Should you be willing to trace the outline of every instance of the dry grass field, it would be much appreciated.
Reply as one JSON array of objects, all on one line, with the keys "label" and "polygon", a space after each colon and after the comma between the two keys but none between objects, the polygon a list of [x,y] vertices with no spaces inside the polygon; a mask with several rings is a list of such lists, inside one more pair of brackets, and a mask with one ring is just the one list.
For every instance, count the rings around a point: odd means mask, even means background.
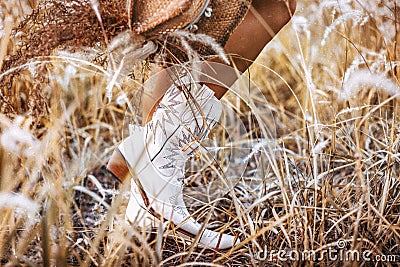
[{"label": "dry grass field", "polygon": [[[297,11],[293,19],[266,48],[245,76],[253,81],[250,89],[245,82],[236,86],[243,92],[252,91],[245,97],[229,93],[223,104],[237,115],[232,121],[227,120],[213,134],[218,140],[229,134],[230,140],[219,140],[221,146],[229,146],[247,161],[221,158],[221,164],[244,169],[234,187],[212,201],[187,199],[188,206],[200,222],[210,220],[208,227],[215,229],[225,226],[242,241],[239,245],[229,250],[209,250],[174,234],[174,228],[169,225],[153,229],[151,233],[129,226],[123,218],[129,194],[129,182],[118,184],[105,169],[108,159],[127,129],[127,122],[139,124],[141,87],[148,74],[149,64],[137,64],[131,77],[117,87],[98,56],[95,60],[85,60],[83,56],[64,51],[30,60],[0,74],[0,266],[11,266],[397,266],[400,262],[400,81],[400,3],[392,0],[367,1],[335,0],[299,0]],[[0,66],[4,65],[11,55],[24,57],[14,51],[30,38],[12,31],[29,11],[34,2],[1,0]],[[185,191],[189,196],[208,186],[193,187],[209,179],[215,179],[212,166],[192,174]],[[235,120],[240,120],[246,131],[234,130]],[[249,144],[244,155],[238,150]],[[98,53],[99,47],[84,54]],[[16,80],[10,83],[11,75]]]}]

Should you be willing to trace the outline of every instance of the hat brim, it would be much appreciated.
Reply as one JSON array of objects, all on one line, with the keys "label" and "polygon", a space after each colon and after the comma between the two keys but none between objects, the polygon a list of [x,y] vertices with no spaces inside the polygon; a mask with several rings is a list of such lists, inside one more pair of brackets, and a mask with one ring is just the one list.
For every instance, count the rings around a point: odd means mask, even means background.
[{"label": "hat brim", "polygon": [[204,0],[135,0],[134,2],[132,18],[133,22],[133,29],[135,33],[148,35],[164,33],[174,31],[185,27],[200,13],[204,10],[204,6],[210,1]]}]

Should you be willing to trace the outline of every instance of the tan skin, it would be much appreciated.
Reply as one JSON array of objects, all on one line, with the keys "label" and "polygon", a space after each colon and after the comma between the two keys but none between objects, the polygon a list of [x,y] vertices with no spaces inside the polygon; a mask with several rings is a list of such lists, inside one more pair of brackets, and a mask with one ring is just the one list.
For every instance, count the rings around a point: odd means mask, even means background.
[{"label": "tan skin", "polygon": [[[224,48],[226,53],[230,56],[234,66],[241,72],[247,71],[247,69],[260,53],[267,43],[271,41],[275,34],[283,28],[291,18],[295,10],[296,4],[296,0],[253,0],[252,7],[240,25],[237,27],[228,40]],[[151,94],[145,94],[143,101],[143,115],[145,118],[150,116],[158,99],[161,99],[163,95],[169,86],[162,86],[163,81],[160,81],[160,85],[155,87]],[[220,99],[226,92],[226,88],[213,85],[207,85],[215,92],[215,96]]]},{"label": "tan skin", "polygon": [[[290,20],[295,10],[296,4],[296,0],[253,0],[252,7],[245,17],[241,24],[237,27],[228,40],[224,48],[226,53],[230,56],[234,66],[241,72],[247,71],[247,69],[260,53],[265,46],[271,41],[275,34],[279,32]],[[157,103],[157,99],[161,99],[168,87],[161,85],[163,81],[160,81],[160,86],[155,86],[154,90],[149,94],[145,94],[143,98],[143,115],[147,122],[150,117],[153,110]],[[108,166],[109,170],[122,181],[129,177],[129,171],[123,158],[117,151],[113,155]],[[209,84],[208,86],[215,92],[215,96],[220,99],[226,92],[227,88]]]}]

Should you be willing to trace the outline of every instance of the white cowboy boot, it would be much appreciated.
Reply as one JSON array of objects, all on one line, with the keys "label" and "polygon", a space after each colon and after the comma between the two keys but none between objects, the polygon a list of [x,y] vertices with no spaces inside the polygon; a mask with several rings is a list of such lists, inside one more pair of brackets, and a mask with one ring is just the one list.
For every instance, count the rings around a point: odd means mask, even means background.
[{"label": "white cowboy boot", "polygon": [[[160,220],[164,219],[172,222],[177,226],[179,231],[190,237],[194,237],[200,233],[202,225],[193,219],[190,215],[183,200],[183,183],[185,162],[205,137],[218,120],[222,111],[221,103],[214,96],[214,92],[206,86],[190,89],[191,97],[187,97],[187,92],[180,90],[177,85],[172,85],[167,91],[153,115],[152,120],[144,127],[131,127],[131,136],[123,141],[118,148],[120,153],[133,172],[132,192],[126,215],[128,221],[137,223],[141,226],[149,226],[154,222],[154,218],[142,214],[147,211]],[[205,229],[201,236],[199,242],[212,248],[226,249],[236,244],[233,236]],[[188,86],[187,82],[180,87]]]}]

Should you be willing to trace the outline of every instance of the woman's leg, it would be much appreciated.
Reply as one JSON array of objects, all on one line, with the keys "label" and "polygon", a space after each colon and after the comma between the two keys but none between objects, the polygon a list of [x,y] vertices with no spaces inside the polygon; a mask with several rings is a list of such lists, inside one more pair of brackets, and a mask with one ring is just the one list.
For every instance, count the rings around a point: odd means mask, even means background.
[{"label": "woman's leg", "polygon": [[[256,58],[269,41],[289,22],[295,10],[296,4],[296,0],[254,0],[251,8],[240,25],[235,30],[230,37],[225,47],[226,52],[232,59],[234,65],[240,72],[244,72]],[[169,87],[161,77],[155,83],[143,97],[143,123],[147,122],[151,116],[158,101]],[[113,155],[107,167],[113,174],[121,180],[124,180],[130,176],[129,170],[123,157],[117,151]],[[225,94],[227,89],[213,84],[207,84],[215,92],[215,96],[219,99]],[[235,82],[232,79],[231,83]]]},{"label": "woman's leg", "polygon": [[[133,224],[144,224],[157,218],[161,221],[166,219],[177,226],[177,230],[192,238],[200,237],[199,243],[215,249],[224,249],[229,248],[240,242],[238,236],[224,233],[227,229],[216,231],[206,229],[202,231],[203,226],[192,217],[186,207],[183,196],[183,185],[181,181],[184,177],[185,165],[187,161],[219,119],[222,111],[222,104],[218,99],[226,92],[225,88],[206,83],[201,87],[193,87],[191,91],[192,98],[188,98],[185,91],[181,90],[177,84],[169,82],[163,75],[158,75],[149,88],[156,91],[144,99],[144,118],[153,117],[145,127],[136,127],[131,130],[131,135],[121,143],[113,156],[111,163],[116,155],[123,166],[125,162],[126,173],[118,178],[123,179],[129,177],[128,164],[135,174],[132,181],[131,196],[126,212],[126,219]],[[292,9],[282,1],[275,1],[255,0],[252,8],[241,24],[235,31],[228,41],[226,49],[232,56],[233,62],[240,71],[245,71],[263,48],[291,17]],[[217,70],[219,76],[224,76],[224,83],[231,84],[237,79],[233,74],[229,80],[224,74]],[[153,112],[157,99],[161,99],[158,109]],[[139,218],[143,213],[145,217]]]},{"label": "woman's leg", "polygon": [[[241,72],[245,72],[262,50],[272,39],[290,20],[296,8],[296,0],[253,0],[252,6],[248,13],[245,17],[241,24],[237,27],[228,40],[225,46],[225,51],[231,58],[235,67]],[[156,100],[161,98],[169,86],[164,86],[162,77],[151,90],[153,90],[145,94],[143,98],[143,118],[149,118],[157,102]],[[215,92],[215,96],[220,99],[226,92],[226,88],[209,84],[208,86]],[[144,123],[148,120],[144,119]]]},{"label": "woman's leg", "polygon": [[241,24],[234,31],[225,46],[226,53],[232,56],[235,65],[239,71],[243,72],[247,69],[260,53],[263,49],[272,39],[290,20],[295,10],[296,4],[296,0],[254,0],[250,10]]}]

